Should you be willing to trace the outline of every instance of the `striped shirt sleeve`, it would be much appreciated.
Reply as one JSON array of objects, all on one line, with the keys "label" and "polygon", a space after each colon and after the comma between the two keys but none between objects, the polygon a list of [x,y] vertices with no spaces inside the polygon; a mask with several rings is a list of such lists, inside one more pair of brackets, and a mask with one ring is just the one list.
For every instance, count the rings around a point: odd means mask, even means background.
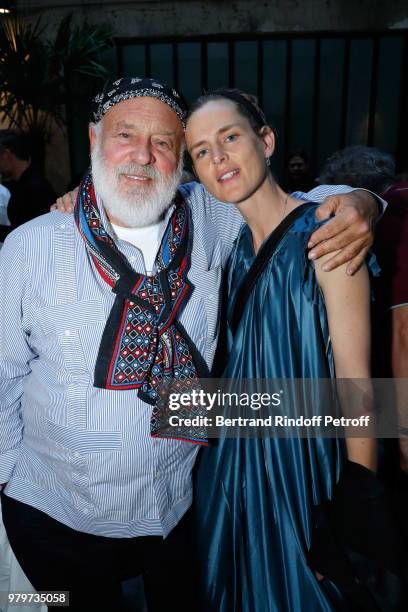
[{"label": "striped shirt sleeve", "polygon": [[[221,202],[202,188],[201,198],[203,199],[204,205],[208,210],[215,227],[217,228],[218,234],[228,254],[231,250],[235,239],[244,221],[242,216],[237,207],[233,204]],[[322,203],[326,197],[333,195],[346,194],[358,189],[345,185],[319,185],[307,193],[301,192],[296,192],[291,195],[300,199]],[[384,211],[387,205],[383,199],[369,190],[361,189],[367,191],[377,199],[380,210]]]},{"label": "striped shirt sleeve", "polygon": [[387,202],[377,194],[367,189],[351,187],[346,185],[319,185],[307,193],[296,192],[296,194],[291,194],[304,199],[306,199],[310,201],[321,202],[327,197],[334,195],[345,194],[354,191],[366,191],[372,195],[377,201],[379,205],[379,210],[382,214],[385,210],[387,206]]},{"label": "striped shirt sleeve", "polygon": [[10,235],[6,240],[0,252],[0,483],[8,482],[18,457],[22,436],[22,420],[20,414],[20,402],[23,391],[23,380],[30,372],[30,360],[35,356],[28,343],[28,333],[23,329],[22,314],[23,310],[22,303],[23,288],[25,283],[24,262],[21,234],[17,231]]}]

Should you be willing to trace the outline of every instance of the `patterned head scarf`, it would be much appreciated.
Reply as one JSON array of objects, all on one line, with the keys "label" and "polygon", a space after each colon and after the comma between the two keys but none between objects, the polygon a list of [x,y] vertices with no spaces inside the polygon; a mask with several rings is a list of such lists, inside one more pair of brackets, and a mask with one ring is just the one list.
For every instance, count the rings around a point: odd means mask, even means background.
[{"label": "patterned head scarf", "polygon": [[122,101],[138,97],[150,97],[155,98],[165,103],[176,113],[185,128],[187,108],[185,103],[176,90],[171,88],[155,79],[140,77],[126,77],[106,82],[104,89],[101,93],[97,94],[93,101],[92,116],[95,123],[99,122],[107,111],[112,107]]}]

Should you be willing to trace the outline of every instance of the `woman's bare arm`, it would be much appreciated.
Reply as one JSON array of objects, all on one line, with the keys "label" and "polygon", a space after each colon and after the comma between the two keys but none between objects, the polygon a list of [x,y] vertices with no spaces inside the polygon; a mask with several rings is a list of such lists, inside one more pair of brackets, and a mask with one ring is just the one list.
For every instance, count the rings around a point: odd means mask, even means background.
[{"label": "woman's bare arm", "polygon": [[[361,379],[362,393],[338,393],[342,406],[343,412],[358,414],[367,413],[367,405],[363,406],[359,404],[364,396],[366,401],[370,394],[369,382],[370,374],[370,289],[367,269],[365,265],[353,276],[344,273],[347,263],[329,272],[322,270],[328,255],[316,261],[316,272],[325,300],[337,379]],[[376,470],[376,442],[374,438],[347,437],[346,441],[349,460],[356,462],[372,470]],[[347,405],[345,405],[345,395],[347,395]],[[353,387],[350,383],[348,391]]]}]

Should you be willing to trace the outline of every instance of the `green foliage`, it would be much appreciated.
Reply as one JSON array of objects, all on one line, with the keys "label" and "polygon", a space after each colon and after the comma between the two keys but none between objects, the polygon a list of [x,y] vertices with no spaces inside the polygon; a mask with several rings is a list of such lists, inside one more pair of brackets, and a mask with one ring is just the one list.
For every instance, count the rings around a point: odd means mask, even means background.
[{"label": "green foliage", "polygon": [[62,19],[54,40],[48,39],[41,18],[33,25],[25,23],[14,17],[3,19],[0,24],[0,113],[10,127],[28,130],[36,139],[45,143],[50,136],[52,119],[64,128],[66,120],[64,110],[69,90],[69,84],[74,74],[80,74],[93,78],[106,78],[105,68],[99,61],[99,54],[112,45],[112,33],[108,26],[73,25],[72,14]]}]

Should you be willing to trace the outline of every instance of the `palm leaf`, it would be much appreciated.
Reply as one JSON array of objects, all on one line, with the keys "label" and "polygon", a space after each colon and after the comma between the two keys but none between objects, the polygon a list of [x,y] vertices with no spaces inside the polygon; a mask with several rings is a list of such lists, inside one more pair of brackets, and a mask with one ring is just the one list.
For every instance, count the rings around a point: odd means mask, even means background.
[{"label": "palm leaf", "polygon": [[45,27],[40,17],[33,25],[21,21],[16,17],[9,17],[0,22],[0,109],[0,113],[10,126],[28,129],[37,135],[42,131],[44,140],[49,139],[51,117],[62,127],[65,122],[65,107],[68,84],[75,73],[98,79],[107,74],[99,59],[100,53],[112,45],[112,33],[108,26],[73,25],[72,13],[61,20],[54,40],[47,39],[45,35]]}]

